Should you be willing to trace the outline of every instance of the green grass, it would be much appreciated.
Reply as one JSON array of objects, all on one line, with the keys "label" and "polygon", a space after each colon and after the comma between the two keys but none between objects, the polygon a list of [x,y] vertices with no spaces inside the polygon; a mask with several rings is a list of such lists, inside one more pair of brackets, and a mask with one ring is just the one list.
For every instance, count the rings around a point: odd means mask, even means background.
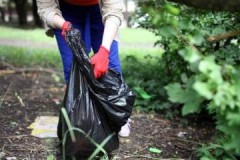
[{"label": "green grass", "polygon": [[[49,37],[45,35],[45,33],[44,29],[23,29],[6,27],[0,26],[1,33],[0,35],[0,39],[12,39],[17,40],[15,39],[21,40],[25,40],[38,42],[55,43],[56,43],[54,38]],[[156,40],[156,37],[150,32],[146,30],[142,29],[120,28],[120,41],[125,44],[141,44],[139,45],[147,44],[151,44],[153,45]]]},{"label": "green grass", "polygon": [[[3,61],[11,64],[17,67],[33,67],[31,66],[48,67],[58,68],[62,67],[60,56],[57,49],[42,49],[26,48],[7,46],[1,46],[0,44],[0,61]],[[157,57],[161,56],[161,52],[162,53],[160,49],[122,49],[120,52],[120,59],[122,60],[127,56],[136,56],[141,59],[143,60],[146,55],[156,56]]]},{"label": "green grass", "polygon": [[[34,46],[24,47],[18,47],[12,46],[0,45],[0,60],[17,66],[30,66],[53,67],[61,67],[61,62],[57,47],[53,48],[38,48]],[[144,56],[148,55],[157,56],[161,56],[162,50],[159,48],[152,48],[156,38],[152,33],[146,30],[142,29],[138,29],[120,28],[120,58],[123,60],[125,56],[131,55],[136,56],[144,60]],[[50,44],[56,44],[55,39],[50,37],[46,36],[43,29],[23,29],[6,27],[0,26],[1,33],[0,36],[0,40],[2,39],[10,41],[13,40],[19,40],[24,42],[25,40],[30,41],[37,43],[38,42],[42,42]]]},{"label": "green grass", "polygon": [[120,28],[120,32],[119,30],[120,36],[120,41],[124,43],[130,43],[130,44],[132,43],[137,44],[135,43],[140,44],[152,44],[152,45],[156,42],[157,38],[154,34],[144,29],[140,29],[139,27],[139,29],[129,28]]},{"label": "green grass", "polygon": [[44,49],[24,48],[7,46],[0,46],[0,61],[2,61],[10,64],[15,66],[16,67],[38,67],[36,66],[42,67],[46,67],[59,68],[62,66],[59,54],[57,51],[58,50],[50,49]]},{"label": "green grass", "polygon": [[42,29],[23,29],[7,27],[0,26],[1,33],[0,35],[0,39],[12,39],[17,40],[15,39],[22,40],[26,40],[38,42],[55,43],[56,43],[54,39],[45,35],[45,31]]}]

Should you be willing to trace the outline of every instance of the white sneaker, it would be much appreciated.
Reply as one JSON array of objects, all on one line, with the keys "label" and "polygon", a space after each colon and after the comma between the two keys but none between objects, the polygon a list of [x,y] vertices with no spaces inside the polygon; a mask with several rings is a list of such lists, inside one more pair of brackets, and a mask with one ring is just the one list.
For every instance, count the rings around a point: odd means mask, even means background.
[{"label": "white sneaker", "polygon": [[123,126],[121,128],[120,132],[118,134],[119,136],[124,137],[128,137],[130,134],[130,125],[131,119],[128,119],[127,123]]}]

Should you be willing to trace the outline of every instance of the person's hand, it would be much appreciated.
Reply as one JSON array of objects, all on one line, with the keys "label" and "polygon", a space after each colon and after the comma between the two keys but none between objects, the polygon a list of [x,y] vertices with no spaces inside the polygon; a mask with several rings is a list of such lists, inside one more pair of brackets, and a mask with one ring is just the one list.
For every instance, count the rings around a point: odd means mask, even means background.
[{"label": "person's hand", "polygon": [[65,21],[62,26],[62,28],[61,26],[62,32],[61,33],[63,38],[65,39],[65,38],[67,31],[69,31],[72,27],[71,23],[67,21]]},{"label": "person's hand", "polygon": [[98,51],[91,59],[91,64],[93,65],[94,69],[94,74],[95,78],[99,78],[104,75],[108,71],[109,57],[109,51],[103,46],[101,46]]}]

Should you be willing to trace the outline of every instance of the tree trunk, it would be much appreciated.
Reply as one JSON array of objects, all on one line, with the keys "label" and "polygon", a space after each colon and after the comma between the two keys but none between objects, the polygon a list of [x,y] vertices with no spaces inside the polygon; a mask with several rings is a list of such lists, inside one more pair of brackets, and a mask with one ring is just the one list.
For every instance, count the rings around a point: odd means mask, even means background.
[{"label": "tree trunk", "polygon": [[197,8],[202,9],[210,10],[215,11],[225,11],[236,12],[240,12],[240,0],[168,0],[170,1],[178,3],[183,4]]},{"label": "tree trunk", "polygon": [[32,9],[34,20],[35,25],[39,27],[42,27],[42,22],[37,12],[37,5],[36,0],[33,0],[32,3]]},{"label": "tree trunk", "polygon": [[128,11],[129,7],[128,4],[128,0],[124,0],[125,6],[126,8],[125,17],[128,29],[130,26],[131,28],[130,23],[129,10]]},{"label": "tree trunk", "polygon": [[18,21],[20,26],[28,25],[27,24],[27,0],[14,0],[15,6],[16,6],[16,10],[18,15]]},{"label": "tree trunk", "polygon": [[5,11],[4,7],[0,7],[1,21],[4,22],[5,22]]},{"label": "tree trunk", "polygon": [[9,15],[9,22],[12,22],[13,18],[13,10],[12,6],[13,0],[8,0],[7,5],[7,11]]}]

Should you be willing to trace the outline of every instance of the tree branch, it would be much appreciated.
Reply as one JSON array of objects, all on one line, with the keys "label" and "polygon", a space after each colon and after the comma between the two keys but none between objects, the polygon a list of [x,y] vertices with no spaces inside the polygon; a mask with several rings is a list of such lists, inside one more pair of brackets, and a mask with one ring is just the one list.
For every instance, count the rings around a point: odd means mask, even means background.
[{"label": "tree branch", "polygon": [[209,37],[207,40],[210,42],[216,42],[224,39],[228,39],[227,38],[236,36],[240,34],[240,29],[233,31],[231,31],[226,33],[213,36]]}]

